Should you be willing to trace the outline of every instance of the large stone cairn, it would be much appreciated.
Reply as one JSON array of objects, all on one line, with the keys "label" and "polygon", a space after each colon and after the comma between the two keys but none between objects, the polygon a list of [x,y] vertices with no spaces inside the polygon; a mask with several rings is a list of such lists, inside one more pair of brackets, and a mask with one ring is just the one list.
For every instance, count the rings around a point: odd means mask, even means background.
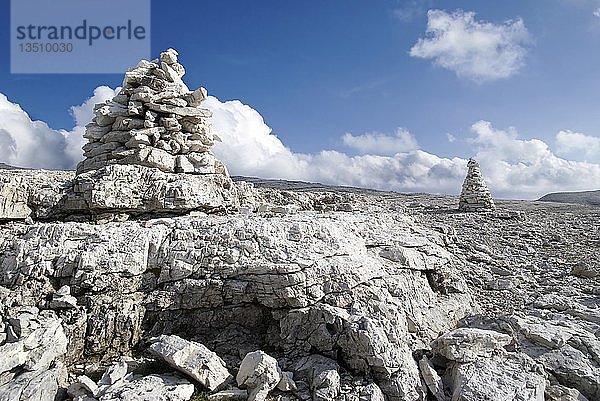
[{"label": "large stone cairn", "polygon": [[465,179],[463,183],[459,203],[459,210],[468,212],[493,211],[496,209],[494,202],[482,176],[480,167],[477,161],[473,159],[469,159],[468,164],[468,171]]},{"label": "large stone cairn", "polygon": [[203,87],[191,92],[182,80],[185,69],[178,61],[178,53],[171,48],[160,54],[160,59],[149,61],[143,60],[126,72],[122,88],[113,99],[94,106],[95,118],[87,125],[84,136],[89,142],[83,147],[85,159],[77,167],[78,174],[115,164],[136,165],[157,168],[167,173],[214,174],[219,173],[228,175],[224,165],[214,158],[210,150],[215,140],[220,141],[218,137],[211,133],[211,126],[208,120],[212,115],[210,111],[199,107],[208,94]]}]

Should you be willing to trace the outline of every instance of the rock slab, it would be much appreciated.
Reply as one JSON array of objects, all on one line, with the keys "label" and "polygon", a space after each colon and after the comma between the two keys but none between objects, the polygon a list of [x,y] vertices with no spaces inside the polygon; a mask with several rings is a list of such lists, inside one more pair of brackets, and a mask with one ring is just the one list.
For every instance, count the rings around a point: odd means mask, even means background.
[{"label": "rock slab", "polygon": [[216,390],[225,384],[231,377],[222,359],[203,345],[199,343],[188,341],[174,335],[164,335],[151,340],[150,350],[153,354],[162,359],[178,370],[188,375],[196,380],[205,387],[212,391]]}]

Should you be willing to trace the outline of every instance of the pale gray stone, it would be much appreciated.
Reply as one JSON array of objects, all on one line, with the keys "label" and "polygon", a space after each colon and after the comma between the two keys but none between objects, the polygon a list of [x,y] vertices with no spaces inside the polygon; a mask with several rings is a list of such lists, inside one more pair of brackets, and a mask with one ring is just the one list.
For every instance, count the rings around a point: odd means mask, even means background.
[{"label": "pale gray stone", "polygon": [[208,94],[206,89],[202,87],[198,89],[197,89],[191,93],[183,97],[187,102],[189,106],[193,107],[197,107],[198,106],[207,98]]},{"label": "pale gray stone", "polygon": [[446,398],[444,394],[444,389],[443,382],[441,378],[436,371],[425,355],[419,361],[419,366],[421,374],[429,390],[433,395],[437,401],[446,401]]},{"label": "pale gray stone", "polygon": [[78,383],[90,394],[94,395],[97,394],[98,390],[98,385],[91,379],[87,376],[86,375],[82,375],[77,378]]},{"label": "pale gray stone", "polygon": [[544,353],[537,358],[545,367],[549,371],[559,380],[561,384],[577,389],[582,394],[590,400],[598,399],[600,396],[600,369],[595,361],[591,361],[585,354],[569,345],[566,345],[559,349]]},{"label": "pale gray stone", "polygon": [[148,136],[141,133],[139,133],[133,134],[133,131],[131,138],[124,144],[128,148],[142,148],[151,145],[151,141],[149,137]]},{"label": "pale gray stone", "polygon": [[227,390],[223,390],[208,396],[208,399],[212,401],[232,401],[237,400],[244,401],[248,400],[248,391],[244,389],[229,389]]},{"label": "pale gray stone", "polygon": [[106,385],[110,386],[120,381],[126,376],[128,371],[128,367],[127,363],[123,362],[115,362],[104,372],[102,377],[98,383],[101,385]]},{"label": "pale gray stone", "polygon": [[15,181],[11,182],[9,177],[4,178],[0,176],[0,220],[15,220],[24,219],[31,215],[32,211],[29,207],[27,193],[21,184]]},{"label": "pale gray stone", "polygon": [[68,342],[60,321],[52,311],[46,311],[38,312],[36,308],[21,307],[9,310],[7,317],[10,327],[9,340],[13,341],[0,346],[0,373],[18,367],[30,371],[46,370],[58,358],[65,354]]},{"label": "pale gray stone", "polygon": [[57,292],[52,295],[52,298],[48,305],[49,308],[52,309],[77,308],[77,299],[70,294],[70,286],[66,285],[60,288]]},{"label": "pale gray stone", "polygon": [[117,117],[112,127],[113,131],[125,131],[133,129],[139,129],[144,127],[144,119],[139,118],[123,117]]},{"label": "pale gray stone", "polygon": [[215,353],[211,351],[202,344],[185,340],[175,335],[164,335],[151,340],[150,351],[178,370],[192,377],[209,390],[213,391],[223,386],[231,377],[227,369],[223,360]]},{"label": "pale gray stone", "polygon": [[168,131],[174,131],[176,132],[181,131],[182,127],[181,125],[176,118],[172,117],[162,117],[160,121],[161,125]]},{"label": "pale gray stone", "polygon": [[433,351],[442,356],[452,361],[465,362],[472,361],[480,357],[490,357],[497,351],[502,350],[504,346],[509,345],[512,341],[512,337],[505,334],[490,330],[485,330],[474,328],[459,328],[443,335],[432,342],[431,346]]},{"label": "pale gray stone", "polygon": [[293,372],[282,371],[281,374],[281,379],[277,385],[277,389],[284,392],[289,391],[293,391],[297,389],[297,387],[293,379]]},{"label": "pale gray stone", "polygon": [[43,369],[25,372],[18,375],[8,383],[0,386],[0,399],[9,401],[43,401],[54,400],[57,394],[60,377],[64,375],[64,366],[61,365],[47,370]]},{"label": "pale gray stone", "polygon": [[467,363],[459,363],[454,367],[453,378],[453,388],[452,401],[476,401],[483,400],[506,401],[544,401],[544,394],[546,379],[542,368],[525,355],[507,353],[487,358],[478,358]]},{"label": "pale gray stone", "polygon": [[73,182],[73,194],[67,198],[63,207],[63,211],[77,211],[102,210],[144,213],[154,212],[177,211],[183,212],[197,209],[211,211],[220,208],[235,208],[239,203],[238,195],[235,191],[231,179],[222,175],[182,175],[165,173],[157,169],[135,165],[124,165],[117,164],[78,175]]},{"label": "pale gray stone", "polygon": [[179,53],[174,49],[170,48],[160,54],[160,61],[170,65],[174,64],[178,62],[178,55]]},{"label": "pale gray stone", "polygon": [[215,165],[215,160],[214,156],[210,153],[204,152],[206,153],[191,153],[186,156],[188,162],[193,166],[194,170],[194,174],[216,174]]},{"label": "pale gray stone", "polygon": [[194,386],[186,379],[173,375],[149,375],[147,376],[132,376],[117,385],[109,387],[101,397],[99,397],[99,401],[187,401],[191,398],[194,392]]},{"label": "pale gray stone", "polygon": [[170,113],[185,117],[203,117],[207,118],[212,116],[212,114],[209,110],[200,108],[192,107],[181,107],[170,105],[154,103],[149,103],[148,108],[156,112],[165,113]]},{"label": "pale gray stone", "polygon": [[275,388],[281,380],[282,376],[277,360],[262,351],[258,350],[247,354],[242,361],[236,379],[238,386],[245,386],[249,391],[248,401],[264,401],[271,390]]}]

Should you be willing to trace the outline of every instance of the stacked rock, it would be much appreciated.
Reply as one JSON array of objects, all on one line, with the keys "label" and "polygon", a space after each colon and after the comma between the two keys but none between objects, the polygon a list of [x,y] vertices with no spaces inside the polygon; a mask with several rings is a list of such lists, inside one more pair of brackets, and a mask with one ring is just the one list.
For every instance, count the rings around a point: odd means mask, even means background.
[{"label": "stacked rock", "polygon": [[473,159],[469,159],[468,164],[468,171],[462,187],[459,203],[459,211],[473,212],[494,211],[496,208],[493,200],[481,173],[480,167],[477,161]]},{"label": "stacked rock", "polygon": [[115,164],[139,165],[156,168],[168,173],[212,174],[218,173],[228,175],[225,166],[214,158],[210,150],[215,141],[221,140],[211,132],[211,127],[208,120],[212,115],[210,111],[199,107],[208,94],[204,87],[191,92],[182,80],[185,69],[178,61],[178,52],[171,48],[160,54],[160,59],[149,61],[143,60],[126,72],[122,88],[113,99],[95,106],[94,110],[95,116],[91,123],[87,125],[84,136],[89,142],[83,147],[85,159],[77,167],[78,174]]}]

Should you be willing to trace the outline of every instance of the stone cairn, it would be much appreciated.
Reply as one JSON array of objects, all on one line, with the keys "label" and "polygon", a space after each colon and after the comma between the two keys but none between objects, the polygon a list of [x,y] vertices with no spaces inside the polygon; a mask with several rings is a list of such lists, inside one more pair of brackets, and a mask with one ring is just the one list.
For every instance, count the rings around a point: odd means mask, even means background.
[{"label": "stone cairn", "polygon": [[208,120],[212,115],[210,111],[199,107],[208,94],[203,87],[191,92],[182,80],[185,69],[178,61],[178,52],[171,48],[160,54],[160,59],[149,61],[143,60],[126,72],[122,88],[112,100],[96,105],[94,109],[95,115],[91,123],[87,125],[84,136],[89,142],[83,147],[85,160],[78,165],[77,170],[78,174],[115,164],[138,165],[155,168],[167,173],[218,174],[228,175],[225,166],[213,156],[210,150],[215,141],[221,140],[211,132],[211,126]]},{"label": "stone cairn", "polygon": [[494,211],[496,208],[493,200],[481,173],[480,167],[477,161],[473,159],[469,159],[468,164],[468,171],[462,187],[459,203],[459,211],[472,212]]}]

